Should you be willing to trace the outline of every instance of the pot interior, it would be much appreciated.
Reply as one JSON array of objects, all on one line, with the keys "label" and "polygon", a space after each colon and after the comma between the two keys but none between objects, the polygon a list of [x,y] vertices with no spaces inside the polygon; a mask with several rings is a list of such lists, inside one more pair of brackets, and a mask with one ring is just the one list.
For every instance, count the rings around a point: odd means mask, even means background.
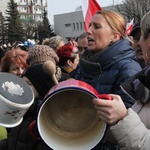
[{"label": "pot interior", "polygon": [[[95,109],[92,100],[94,96],[90,93],[86,91],[78,89],[69,89],[71,88],[67,89],[60,90],[51,95],[47,97],[46,101],[42,106],[40,110],[40,112],[38,116],[38,125],[39,131],[41,136],[44,140],[51,148],[52,145],[52,148],[57,149],[53,144],[56,143],[53,141],[60,141],[63,146],[65,142],[66,144],[65,150],[67,147],[69,140],[73,145],[73,142],[76,146],[77,139],[80,139],[80,143],[82,141],[91,142],[89,141],[93,139],[95,142],[94,145],[101,139],[105,129],[105,123],[101,121],[98,117]],[[93,138],[89,140],[89,137]],[[99,136],[94,136],[97,134]]]}]

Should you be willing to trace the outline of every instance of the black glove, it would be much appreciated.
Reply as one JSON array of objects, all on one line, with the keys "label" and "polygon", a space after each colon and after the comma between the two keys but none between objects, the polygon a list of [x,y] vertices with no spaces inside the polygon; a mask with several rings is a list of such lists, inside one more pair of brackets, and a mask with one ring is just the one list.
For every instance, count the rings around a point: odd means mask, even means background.
[{"label": "black glove", "polygon": [[140,82],[150,90],[150,69],[148,66],[145,70],[145,72],[139,75],[139,78]]},{"label": "black glove", "polygon": [[135,91],[138,99],[142,104],[148,103],[150,100],[150,94],[149,90],[145,85],[140,82],[139,83]]},{"label": "black glove", "polygon": [[143,104],[144,104],[150,101],[150,67],[148,66],[146,67],[140,72],[134,76],[129,80],[128,81],[121,84],[121,87],[125,92],[126,93],[132,98],[136,100],[138,100]]}]

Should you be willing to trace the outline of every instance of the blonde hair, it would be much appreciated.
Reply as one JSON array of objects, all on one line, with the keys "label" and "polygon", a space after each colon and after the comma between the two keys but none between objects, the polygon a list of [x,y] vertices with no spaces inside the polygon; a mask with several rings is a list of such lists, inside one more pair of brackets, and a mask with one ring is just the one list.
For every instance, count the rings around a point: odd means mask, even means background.
[{"label": "blonde hair", "polygon": [[46,45],[50,46],[53,50],[57,50],[56,49],[59,45],[62,40],[63,42],[63,38],[62,37],[57,35],[58,36],[54,36],[49,39],[48,38],[44,40],[43,39],[42,45]]},{"label": "blonde hair", "polygon": [[118,33],[121,35],[121,39],[122,38],[126,37],[126,22],[122,15],[120,13],[113,11],[105,10],[101,10],[103,11],[99,11],[95,14],[101,14],[106,20],[111,28],[112,28],[113,32]]},{"label": "blonde hair", "polygon": [[51,39],[47,38],[43,40],[42,45],[45,45],[49,46],[49,40]]},{"label": "blonde hair", "polygon": [[62,40],[63,42],[63,38],[62,37],[57,35],[58,36],[51,37],[49,43],[50,41],[50,45],[53,49],[57,50],[56,49],[59,45]]}]

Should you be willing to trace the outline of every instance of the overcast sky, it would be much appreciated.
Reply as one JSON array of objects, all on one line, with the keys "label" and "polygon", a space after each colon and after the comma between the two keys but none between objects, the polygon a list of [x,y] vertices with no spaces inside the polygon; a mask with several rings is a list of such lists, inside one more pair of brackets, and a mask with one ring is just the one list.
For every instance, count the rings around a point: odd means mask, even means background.
[{"label": "overcast sky", "polygon": [[[80,6],[81,6],[81,0],[47,0],[48,4],[48,17],[51,25],[52,23],[53,25],[53,15],[59,14],[63,13],[74,12],[77,7]],[[97,1],[101,7],[103,7],[111,5],[112,5],[114,1],[114,4],[116,4],[120,3],[124,0],[97,0]]]}]

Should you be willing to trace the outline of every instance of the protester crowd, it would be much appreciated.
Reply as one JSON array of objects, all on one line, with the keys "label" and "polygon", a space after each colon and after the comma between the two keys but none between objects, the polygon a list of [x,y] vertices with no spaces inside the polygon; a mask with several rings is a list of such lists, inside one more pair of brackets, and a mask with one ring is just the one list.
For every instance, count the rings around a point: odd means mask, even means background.
[{"label": "protester crowd", "polygon": [[[55,84],[67,80],[71,78],[83,81],[89,84],[100,94],[107,94],[112,97],[112,100],[106,100],[99,98],[93,98],[92,102],[99,118],[107,124],[107,130],[103,138],[92,150],[129,150],[133,149],[140,150],[149,150],[150,128],[149,114],[150,100],[150,71],[149,67],[150,57],[150,12],[147,12],[139,22],[135,24],[130,34],[132,42],[130,41],[126,34],[126,22],[122,15],[117,12],[105,10],[97,12],[91,19],[88,31],[78,36],[76,40],[72,38],[66,44],[63,39],[63,38],[57,35],[53,37],[44,39],[40,45],[38,41],[34,45],[30,39],[24,42],[17,41],[12,44],[8,43],[0,47],[0,68],[1,72],[6,72],[17,76],[29,84],[35,97],[34,102],[24,116],[22,122],[17,126],[12,128],[0,127],[0,150],[47,150],[51,148],[46,145],[42,139],[37,140],[32,137],[29,131],[29,126],[36,118],[40,107],[47,93]],[[54,69],[54,73],[52,75],[52,69]]]}]

